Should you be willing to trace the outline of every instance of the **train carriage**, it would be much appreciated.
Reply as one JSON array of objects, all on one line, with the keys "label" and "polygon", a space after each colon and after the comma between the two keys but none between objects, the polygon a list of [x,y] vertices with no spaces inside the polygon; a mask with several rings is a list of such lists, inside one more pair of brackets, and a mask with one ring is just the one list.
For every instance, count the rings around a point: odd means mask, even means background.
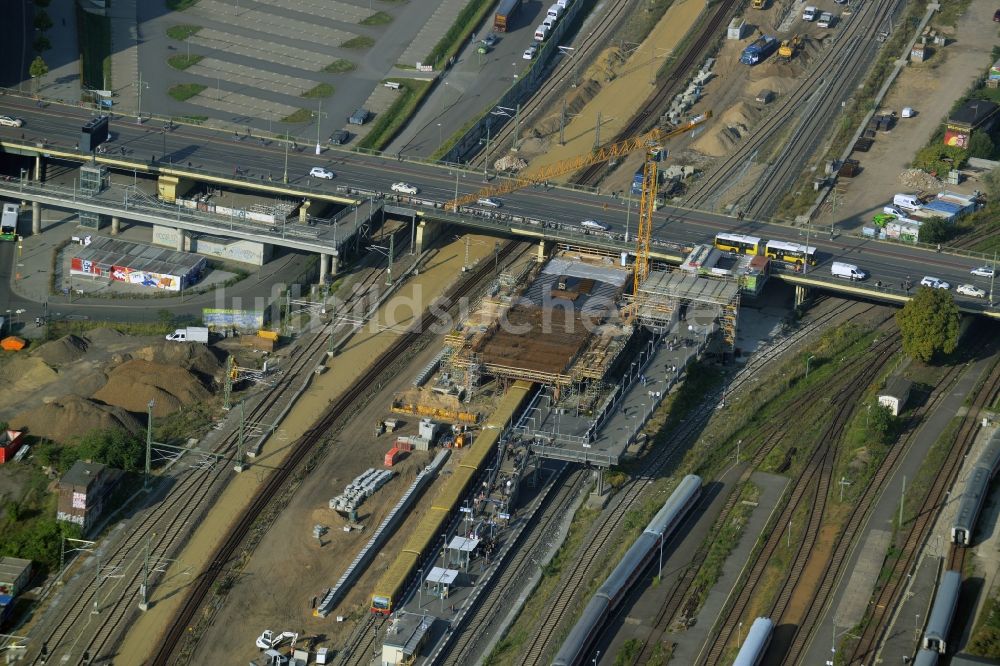
[{"label": "train carriage", "polygon": [[922,647],[927,650],[932,650],[944,654],[947,649],[947,640],[958,599],[962,580],[961,573],[953,571],[945,571],[941,576],[930,613],[923,639]]},{"label": "train carriage", "polygon": [[773,634],[774,622],[768,617],[758,617],[752,624],[732,666],[759,666]]},{"label": "train carriage", "polygon": [[701,480],[697,475],[687,475],[680,483],[663,506],[587,604],[581,616],[563,643],[553,662],[554,666],[571,666],[579,663],[597,638],[605,621],[644,570],[657,551],[662,539],[667,539],[683,521],[687,513],[700,496]]},{"label": "train carriage", "polygon": [[974,468],[967,481],[951,531],[951,539],[953,543],[964,546],[971,545],[974,530],[991,478],[990,470],[984,466],[980,465]]}]

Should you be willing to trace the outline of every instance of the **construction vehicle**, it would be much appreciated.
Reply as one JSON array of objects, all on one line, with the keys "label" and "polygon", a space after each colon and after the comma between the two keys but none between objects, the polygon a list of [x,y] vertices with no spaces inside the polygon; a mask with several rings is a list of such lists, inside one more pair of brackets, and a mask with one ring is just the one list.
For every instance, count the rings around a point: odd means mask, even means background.
[{"label": "construction vehicle", "polygon": [[763,10],[766,9],[766,0],[752,0],[751,5],[753,9]]},{"label": "construction vehicle", "polygon": [[666,132],[658,127],[644,134],[604,146],[587,154],[554,163],[531,173],[510,178],[471,194],[460,196],[445,204],[445,209],[458,213],[462,207],[483,197],[501,196],[530,185],[546,183],[549,179],[595,164],[608,161],[616,161],[621,157],[640,149],[645,151],[638,228],[636,235],[636,257],[634,266],[633,301],[625,314],[627,320],[631,321],[639,309],[639,288],[648,276],[649,272],[652,225],[656,204],[658,177],[657,164],[663,153],[663,144],[668,139],[696,129],[713,116],[711,109]]},{"label": "construction vehicle", "polygon": [[791,60],[801,47],[801,43],[802,41],[799,35],[794,35],[792,38],[782,41],[778,51],[778,58],[786,61]]},{"label": "construction vehicle", "polygon": [[286,631],[278,633],[268,629],[263,631],[261,635],[256,640],[256,646],[260,649],[265,650],[269,650],[277,647],[287,640],[292,642],[293,647],[298,635],[298,633]]}]

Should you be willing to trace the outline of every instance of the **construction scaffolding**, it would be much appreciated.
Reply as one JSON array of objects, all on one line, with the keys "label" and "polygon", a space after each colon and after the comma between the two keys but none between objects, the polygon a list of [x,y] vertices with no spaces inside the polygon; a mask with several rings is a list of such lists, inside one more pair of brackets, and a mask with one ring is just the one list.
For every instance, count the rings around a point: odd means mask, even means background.
[{"label": "construction scaffolding", "polygon": [[719,277],[710,279],[673,270],[658,270],[651,272],[640,288],[637,311],[638,321],[655,331],[666,331],[674,322],[680,307],[696,303],[715,306],[718,312],[717,317],[724,341],[731,349],[735,348],[740,296],[740,285],[738,279]]}]

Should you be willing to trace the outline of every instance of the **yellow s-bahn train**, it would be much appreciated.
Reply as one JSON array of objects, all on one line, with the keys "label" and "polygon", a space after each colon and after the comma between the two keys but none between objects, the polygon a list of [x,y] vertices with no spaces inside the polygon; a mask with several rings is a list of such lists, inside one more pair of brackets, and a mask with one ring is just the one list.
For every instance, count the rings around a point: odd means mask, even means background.
[{"label": "yellow s-bahn train", "polygon": [[813,266],[817,264],[816,247],[795,243],[772,240],[764,241],[760,238],[746,235],[724,233],[720,233],[715,236],[713,246],[722,251],[754,256],[759,255],[768,256],[771,260],[793,265],[800,269],[804,263]]},{"label": "yellow s-bahn train", "polygon": [[535,384],[523,380],[514,383],[501,400],[470,448],[463,451],[462,459],[435,496],[428,511],[420,521],[393,562],[378,581],[372,594],[370,610],[373,614],[388,615],[395,611],[420,563],[436,540],[446,530],[453,515],[485,461],[489,459],[495,451],[500,436],[532,392]]}]

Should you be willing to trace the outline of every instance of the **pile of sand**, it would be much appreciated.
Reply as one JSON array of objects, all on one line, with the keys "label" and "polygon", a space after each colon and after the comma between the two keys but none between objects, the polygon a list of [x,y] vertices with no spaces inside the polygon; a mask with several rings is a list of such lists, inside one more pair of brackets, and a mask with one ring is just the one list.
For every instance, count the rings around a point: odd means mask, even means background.
[{"label": "pile of sand", "polygon": [[32,356],[37,356],[49,365],[54,367],[72,362],[84,356],[90,343],[88,339],[69,334],[59,339],[43,344],[32,352]]},{"label": "pile of sand", "polygon": [[57,373],[41,358],[26,355],[17,357],[0,367],[0,383],[15,393],[25,393],[36,390],[57,378]]},{"label": "pile of sand", "polygon": [[[154,401],[154,416],[160,417],[175,412],[183,406],[207,400],[211,394],[194,372],[177,366],[137,358],[125,362],[110,372],[106,385],[92,395],[94,399],[137,413],[145,412],[150,399]],[[195,345],[177,345],[186,348]]]},{"label": "pile of sand", "polygon": [[207,386],[222,376],[222,364],[219,360],[206,346],[197,344],[182,344],[163,341],[140,349],[131,354],[131,358],[144,360],[154,363],[183,368],[196,374],[200,380]]},{"label": "pile of sand", "polygon": [[115,329],[104,327],[89,330],[87,333],[87,339],[96,344],[99,343],[120,342],[121,338],[125,337],[123,333]]},{"label": "pile of sand", "polygon": [[138,433],[143,426],[131,415],[119,407],[100,404],[92,400],[74,395],[67,395],[17,415],[9,421],[13,427],[26,429],[29,434],[64,443],[69,442],[75,437],[96,429],[122,428]]},{"label": "pile of sand", "polygon": [[759,113],[755,108],[743,102],[739,102],[731,107],[718,118],[705,133],[692,144],[692,149],[704,154],[719,157],[727,154],[739,144],[757,122]]}]

